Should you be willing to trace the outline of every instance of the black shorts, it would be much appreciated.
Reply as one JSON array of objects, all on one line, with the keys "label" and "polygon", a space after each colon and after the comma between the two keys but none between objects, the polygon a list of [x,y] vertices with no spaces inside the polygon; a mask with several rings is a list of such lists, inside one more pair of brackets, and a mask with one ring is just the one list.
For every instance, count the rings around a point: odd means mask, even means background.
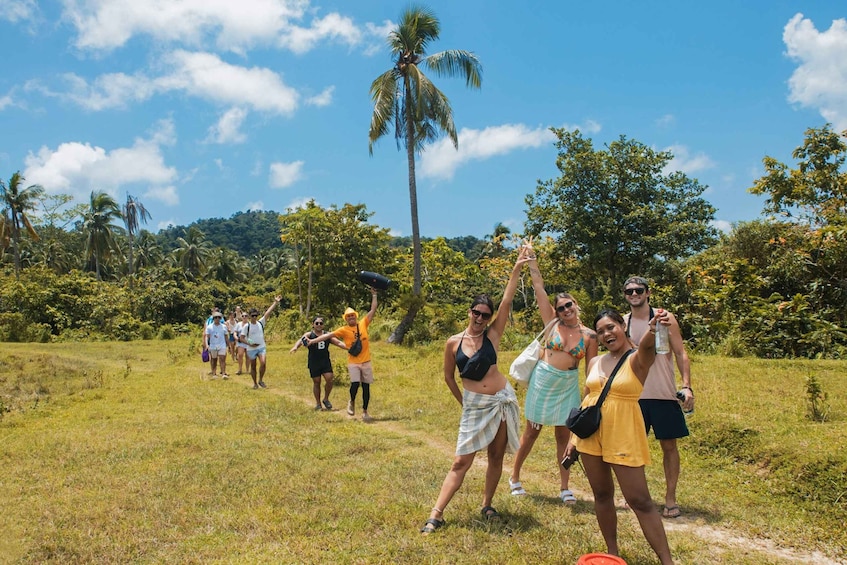
[{"label": "black shorts", "polygon": [[689,432],[680,403],[674,400],[640,399],[639,403],[645,424],[646,433],[649,433],[652,426],[655,437],[660,440],[669,439],[676,439],[688,436]]},{"label": "black shorts", "polygon": [[309,365],[310,377],[313,379],[318,378],[327,373],[333,373],[333,369],[332,365],[330,361],[325,361],[313,365]]}]

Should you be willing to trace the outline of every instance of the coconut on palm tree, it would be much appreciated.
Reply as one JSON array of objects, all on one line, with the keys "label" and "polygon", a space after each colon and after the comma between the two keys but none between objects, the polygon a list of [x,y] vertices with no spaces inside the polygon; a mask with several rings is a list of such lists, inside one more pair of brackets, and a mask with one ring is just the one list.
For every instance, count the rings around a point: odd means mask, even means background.
[{"label": "coconut on palm tree", "polygon": [[12,175],[7,186],[0,178],[0,198],[2,198],[4,222],[3,221],[4,232],[8,233],[13,251],[16,278],[21,270],[20,250],[21,228],[25,229],[33,239],[37,240],[38,236],[33,227],[26,213],[35,209],[35,205],[41,198],[45,190],[39,185],[33,185],[21,189],[24,180],[19,171]]},{"label": "coconut on palm tree", "polygon": [[446,134],[458,149],[458,140],[449,100],[424,73],[422,67],[439,76],[459,76],[465,79],[466,86],[478,89],[481,85],[481,64],[474,53],[454,49],[426,56],[426,47],[440,36],[440,22],[429,8],[412,6],[403,13],[397,28],[389,32],[388,43],[394,63],[393,67],[375,79],[369,89],[374,105],[369,134],[369,151],[372,156],[374,143],[392,129],[399,148],[405,146],[407,156],[413,251],[413,279],[412,298],[407,314],[388,339],[392,343],[401,343],[422,304],[421,293],[421,249],[415,171],[415,154],[423,149],[424,144]]}]

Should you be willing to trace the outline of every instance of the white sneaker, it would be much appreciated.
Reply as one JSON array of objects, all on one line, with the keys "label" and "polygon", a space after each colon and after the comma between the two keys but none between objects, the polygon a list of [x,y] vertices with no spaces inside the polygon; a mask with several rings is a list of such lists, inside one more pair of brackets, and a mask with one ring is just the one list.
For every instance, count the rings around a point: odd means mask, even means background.
[{"label": "white sneaker", "polygon": [[347,407],[346,411],[348,415],[352,416],[355,414],[354,405],[352,401],[348,401]]}]

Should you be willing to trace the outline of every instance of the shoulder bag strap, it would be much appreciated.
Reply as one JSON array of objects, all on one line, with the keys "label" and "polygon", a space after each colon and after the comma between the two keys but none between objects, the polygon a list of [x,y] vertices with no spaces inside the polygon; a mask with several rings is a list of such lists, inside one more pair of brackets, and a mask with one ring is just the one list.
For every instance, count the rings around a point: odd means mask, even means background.
[{"label": "shoulder bag strap", "polygon": [[609,391],[612,381],[621,367],[624,362],[634,350],[630,349],[623,355],[616,365],[614,369],[608,379],[600,395],[596,404],[597,408],[599,409],[604,401]]},{"label": "shoulder bag strap", "polygon": [[554,317],[535,338],[537,341],[541,342],[542,338],[548,333],[548,331],[552,329],[558,321],[558,318]]}]

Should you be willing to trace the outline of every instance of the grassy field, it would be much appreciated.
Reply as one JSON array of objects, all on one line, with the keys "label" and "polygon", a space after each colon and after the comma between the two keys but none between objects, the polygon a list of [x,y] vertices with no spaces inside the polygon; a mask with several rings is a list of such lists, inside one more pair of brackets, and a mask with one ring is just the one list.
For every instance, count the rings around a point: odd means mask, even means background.
[{"label": "grassy field", "polygon": [[[346,415],[347,379],[343,371],[332,397],[336,410],[315,412],[303,352],[290,356],[286,342],[269,346],[268,390],[253,391],[245,377],[211,381],[188,339],[169,341],[75,344],[3,344],[0,360],[0,561],[6,563],[211,563],[575,563],[581,554],[604,550],[583,472],[577,465],[572,482],[580,502],[571,508],[559,503],[552,432],[543,432],[523,471],[529,497],[509,497],[504,475],[495,503],[506,519],[494,526],[479,520],[484,455],[446,512],[447,525],[431,537],[418,534],[452,459],[460,408],[442,382],[440,345],[409,349],[374,343],[375,382],[370,413],[377,420],[370,425]],[[844,452],[847,415],[847,362],[777,361],[694,356],[692,370],[698,405],[690,423],[692,437],[681,441],[683,472],[678,496],[685,517],[665,523],[676,562],[693,564],[834,563],[847,552],[847,456]],[[622,555],[630,565],[656,562],[631,513],[621,507],[619,514]],[[829,396],[829,422],[807,421],[804,377],[815,375]],[[661,456],[652,438],[654,464],[647,469],[654,499],[661,502]],[[505,352],[500,358],[503,369],[518,352]],[[344,356],[333,349],[337,367]]]}]

